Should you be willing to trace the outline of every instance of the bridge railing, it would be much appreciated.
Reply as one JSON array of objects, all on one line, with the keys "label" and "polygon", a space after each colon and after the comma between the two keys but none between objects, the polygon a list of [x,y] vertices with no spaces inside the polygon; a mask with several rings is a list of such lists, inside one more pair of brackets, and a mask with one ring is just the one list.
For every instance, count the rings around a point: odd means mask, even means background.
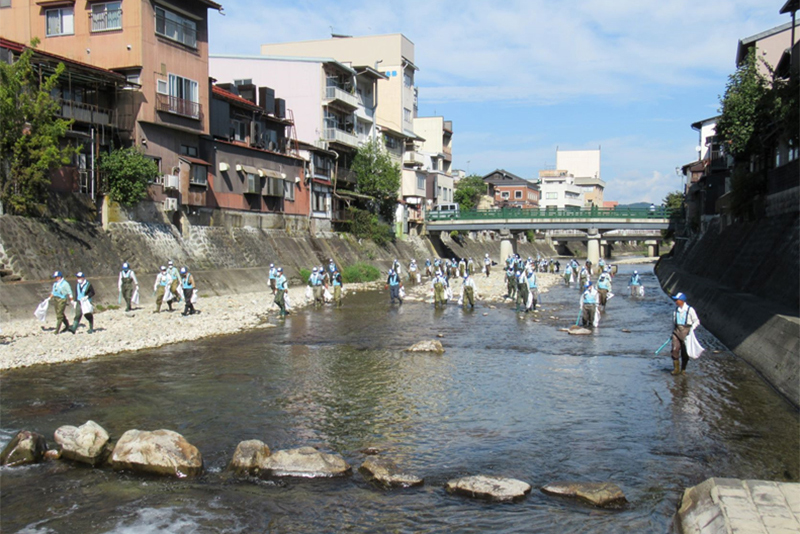
[{"label": "bridge railing", "polygon": [[677,210],[662,207],[646,208],[603,208],[581,209],[560,208],[556,209],[516,208],[511,208],[462,210],[458,214],[454,213],[428,212],[426,216],[426,221],[451,220],[485,220],[508,219],[537,219],[541,220],[574,219],[622,218],[627,219],[639,219],[670,218],[678,214]]}]

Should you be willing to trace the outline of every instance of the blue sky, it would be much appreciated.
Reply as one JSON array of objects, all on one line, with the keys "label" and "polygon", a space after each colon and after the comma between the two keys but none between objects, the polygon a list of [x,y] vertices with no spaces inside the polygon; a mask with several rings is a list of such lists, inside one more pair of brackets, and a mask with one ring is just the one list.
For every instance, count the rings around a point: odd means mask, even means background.
[{"label": "blue sky", "polygon": [[716,115],[728,75],[733,72],[738,40],[790,21],[789,16],[777,14],[785,0],[547,0],[405,0],[396,3],[371,0],[279,1],[235,0],[223,2],[225,17],[210,10],[210,53],[259,54],[259,44],[328,38],[331,32],[357,36],[403,32],[415,45],[420,116],[440,115],[454,122],[453,167],[482,175],[500,167],[526,178],[536,177],[539,170],[555,164],[555,151],[601,148],[601,175],[607,183],[605,199],[628,203],[640,201],[659,203],[670,192],[683,188],[675,169],[696,158],[697,134],[689,124]]}]

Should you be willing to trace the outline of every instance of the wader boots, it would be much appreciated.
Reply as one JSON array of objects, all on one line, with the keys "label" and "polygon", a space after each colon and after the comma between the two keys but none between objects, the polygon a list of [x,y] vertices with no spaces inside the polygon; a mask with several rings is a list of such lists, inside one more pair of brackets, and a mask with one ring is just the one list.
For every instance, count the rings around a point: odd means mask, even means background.
[{"label": "wader boots", "polygon": [[673,359],[673,364],[674,370],[670,373],[673,375],[677,375],[681,374],[681,364],[680,360]]}]

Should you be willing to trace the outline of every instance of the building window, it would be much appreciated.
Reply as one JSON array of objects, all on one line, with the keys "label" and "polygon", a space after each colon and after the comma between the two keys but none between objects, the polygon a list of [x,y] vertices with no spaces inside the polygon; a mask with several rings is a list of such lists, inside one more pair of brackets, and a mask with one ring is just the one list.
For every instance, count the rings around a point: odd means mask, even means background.
[{"label": "building window", "polygon": [[199,102],[198,82],[173,74],[169,74],[169,94],[170,96],[193,102]]},{"label": "building window", "polygon": [[294,201],[295,197],[295,190],[294,183],[288,180],[284,180],[284,196],[286,200]]},{"label": "building window", "polygon": [[51,9],[46,11],[46,36],[70,35],[74,33],[74,11],[72,7],[65,7],[63,8]]},{"label": "building window", "polygon": [[515,199],[522,199],[523,197],[522,191],[518,190],[516,191],[515,192]]},{"label": "building window", "polygon": [[800,155],[799,147],[794,145],[793,139],[788,139],[788,149],[787,162],[795,161]]},{"label": "building window", "polygon": [[556,192],[547,192],[546,195],[546,199],[551,200],[559,199],[558,198],[558,193]]},{"label": "building window", "polygon": [[426,186],[426,180],[424,175],[417,175],[417,189],[425,190]]},{"label": "building window", "polygon": [[196,119],[200,119],[199,88],[198,82],[169,73],[168,80],[168,96],[161,92],[163,86],[159,80],[158,85],[158,91],[160,94],[157,99],[157,111],[164,111]]},{"label": "building window", "polygon": [[166,80],[157,80],[157,93],[160,94],[167,95],[169,94],[168,89],[168,84]]},{"label": "building window", "polygon": [[197,48],[197,28],[195,22],[163,8],[156,6],[155,10],[156,22],[156,33],[169,39],[176,41],[193,48]]},{"label": "building window", "polygon": [[501,194],[501,198],[504,199],[509,199],[510,195],[511,194],[507,191],[502,191]]},{"label": "building window", "polygon": [[191,167],[190,184],[207,186],[207,170],[206,166],[202,165],[192,165]]},{"label": "building window", "polygon": [[11,7],[11,0],[0,0],[0,8]]},{"label": "building window", "polygon": [[404,120],[407,122],[411,122],[412,120],[412,113],[410,109],[406,108],[404,108]]},{"label": "building window", "polygon": [[180,150],[181,154],[187,156],[193,157],[197,157],[198,152],[197,151],[197,147],[184,145],[181,145]]},{"label": "building window", "polygon": [[248,85],[252,85],[252,79],[235,79],[233,83],[234,83],[235,86]]},{"label": "building window", "polygon": [[404,83],[405,87],[411,87],[413,84],[413,79],[412,75],[406,72],[405,74],[404,72]]},{"label": "building window", "polygon": [[[138,72],[127,73],[126,75],[126,79],[128,83],[133,84],[140,85],[140,72],[136,71]],[[126,87],[126,89],[130,89],[130,87]]]},{"label": "building window", "polygon": [[318,212],[327,212],[327,193],[314,191],[312,197],[312,210]]},{"label": "building window", "polygon": [[121,2],[110,2],[106,3],[92,4],[91,23],[91,32],[97,32],[122,29],[122,17]]}]

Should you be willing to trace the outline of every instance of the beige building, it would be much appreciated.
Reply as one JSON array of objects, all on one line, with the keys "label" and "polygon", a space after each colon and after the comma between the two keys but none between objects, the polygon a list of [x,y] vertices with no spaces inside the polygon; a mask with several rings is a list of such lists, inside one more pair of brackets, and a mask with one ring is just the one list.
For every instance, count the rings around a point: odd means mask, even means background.
[{"label": "beige building", "polygon": [[428,209],[434,205],[454,202],[454,181],[451,173],[452,169],[452,142],[453,132],[452,121],[448,121],[441,117],[416,117],[414,121],[414,130],[416,134],[425,140],[419,142],[416,154],[423,160],[422,164],[428,173],[426,197],[426,204]]},{"label": "beige building", "polygon": [[[146,154],[154,158],[165,175],[180,177],[179,198],[182,205],[201,206],[205,204],[209,165],[199,157],[200,136],[209,135],[208,26],[208,7],[222,11],[220,4],[207,0],[124,0],[107,2],[80,0],[46,1],[14,0],[0,3],[0,35],[27,44],[34,38],[39,38],[38,49],[57,54],[78,62],[110,70],[124,75],[133,87],[119,96],[116,110],[122,129],[132,131],[132,139],[122,139],[142,147]],[[163,184],[157,184],[149,191],[155,200],[164,200]]]},{"label": "beige building", "polygon": [[581,190],[585,207],[595,206],[602,207],[604,203],[604,196],[605,183],[601,178],[601,149],[592,150],[557,150],[556,157],[556,173],[565,173],[573,178],[572,184]]},{"label": "beige building", "polygon": [[[792,46],[792,21],[740,40],[738,44],[736,59],[737,66],[742,65],[750,49],[755,49],[758,57],[765,61],[759,61],[758,66],[760,73],[769,80],[771,76],[765,62],[773,69],[776,67],[784,52]],[[800,23],[795,23],[794,42],[796,43],[800,37],[798,30]]]}]

